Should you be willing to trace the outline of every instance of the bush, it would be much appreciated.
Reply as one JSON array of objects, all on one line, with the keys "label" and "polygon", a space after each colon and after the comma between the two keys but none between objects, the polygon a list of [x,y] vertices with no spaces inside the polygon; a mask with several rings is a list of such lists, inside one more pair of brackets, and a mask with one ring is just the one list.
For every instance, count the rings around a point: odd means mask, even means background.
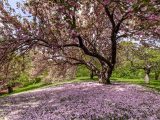
[{"label": "bush", "polygon": [[111,76],[121,78],[127,78],[131,79],[135,78],[139,79],[137,78],[142,78],[144,75],[144,71],[139,69],[134,69],[132,68],[128,65],[124,66],[122,66],[117,68],[113,71],[113,75]]},{"label": "bush", "polygon": [[34,83],[40,83],[42,79],[43,78],[38,77],[36,79],[35,77]]},{"label": "bush", "polygon": [[14,81],[20,84],[24,87],[32,84],[41,82],[41,78],[39,77],[32,79],[30,77],[27,73],[23,73],[16,79],[18,80]]},{"label": "bush", "polygon": [[76,72],[76,77],[85,77],[90,76],[90,70],[89,70],[85,67],[87,66],[81,65],[79,67],[78,65],[77,74]]}]

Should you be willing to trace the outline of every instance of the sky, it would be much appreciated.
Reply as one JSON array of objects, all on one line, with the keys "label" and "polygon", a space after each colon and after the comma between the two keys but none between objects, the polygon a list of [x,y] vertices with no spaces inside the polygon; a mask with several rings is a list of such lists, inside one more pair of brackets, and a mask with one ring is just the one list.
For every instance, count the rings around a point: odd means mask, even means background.
[{"label": "sky", "polygon": [[8,2],[11,6],[11,7],[15,9],[16,14],[20,15],[28,19],[29,21],[31,18],[32,17],[28,17],[26,16],[30,16],[32,15],[26,12],[26,14],[24,14],[20,8],[17,8],[17,4],[15,3],[19,2],[22,3],[26,0],[8,0]]},{"label": "sky", "polygon": [[17,7],[16,3],[19,2],[23,2],[25,0],[8,0],[8,2],[11,6],[11,7],[15,9],[16,13],[23,15],[23,12],[19,9]]},{"label": "sky", "polygon": [[16,8],[16,3],[19,2],[23,2],[23,0],[8,0],[9,4],[14,8]]}]

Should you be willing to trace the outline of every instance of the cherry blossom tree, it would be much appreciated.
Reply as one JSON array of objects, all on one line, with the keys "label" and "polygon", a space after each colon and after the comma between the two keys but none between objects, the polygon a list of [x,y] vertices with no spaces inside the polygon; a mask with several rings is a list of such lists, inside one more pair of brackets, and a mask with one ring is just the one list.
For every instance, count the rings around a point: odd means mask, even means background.
[{"label": "cherry blossom tree", "polygon": [[1,60],[6,59],[8,55],[14,52],[23,53],[35,47],[41,48],[40,51],[45,54],[48,54],[49,57],[57,63],[65,63],[73,65],[77,65],[82,64],[84,65],[93,72],[99,77],[99,81],[105,84],[110,84],[110,78],[114,69],[116,63],[117,49],[118,42],[125,37],[133,37],[137,40],[140,37],[155,39],[159,38],[159,1],[157,0],[117,0],[74,0],[57,0],[53,1],[49,0],[27,0],[23,3],[17,3],[19,9],[21,9],[24,13],[24,15],[19,15],[11,8],[9,4],[3,1],[0,5],[0,16],[1,28],[0,32],[3,37],[4,41],[1,42],[0,49],[1,54],[0,56]]},{"label": "cherry blossom tree", "polygon": [[29,73],[31,78],[41,77],[43,78],[43,82],[47,83],[51,83],[55,81],[70,80],[75,78],[77,70],[77,66],[73,66],[69,64],[68,64],[58,61],[58,63],[55,62],[57,61],[52,61],[48,55],[49,54],[43,54],[38,48],[34,50],[30,50],[29,55],[31,59],[30,65],[31,63],[31,68],[29,69]]}]

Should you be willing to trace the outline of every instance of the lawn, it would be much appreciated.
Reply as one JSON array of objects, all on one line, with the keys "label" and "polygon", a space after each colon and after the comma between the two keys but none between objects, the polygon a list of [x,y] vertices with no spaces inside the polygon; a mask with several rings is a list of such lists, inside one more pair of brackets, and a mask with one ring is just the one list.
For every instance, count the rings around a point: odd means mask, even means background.
[{"label": "lawn", "polygon": [[87,77],[78,77],[78,78],[71,80],[58,81],[53,83],[47,84],[41,82],[37,83],[34,83],[24,87],[16,88],[15,88],[13,93],[9,94],[7,93],[0,95],[0,97],[4,97],[10,95],[18,93],[25,92],[33,90],[40,88],[50,87],[54,86],[52,87],[60,85],[67,83],[72,83],[83,82],[96,81],[96,79],[92,80],[91,80]]},{"label": "lawn", "polygon": [[154,89],[155,90],[160,91],[160,80],[150,80],[150,83],[149,84],[145,84],[143,79],[133,79],[119,78],[112,78],[112,81],[116,82],[120,82],[134,84],[142,85],[142,86]]},{"label": "lawn", "polygon": [[[43,88],[52,86],[56,86],[61,85],[66,83],[70,83],[85,82],[89,82],[93,81],[98,82],[97,77],[96,79],[96,76],[94,80],[89,79],[89,77],[78,77],[78,78],[71,80],[58,81],[51,84],[45,84],[41,82],[39,83],[35,83],[27,86],[14,89],[14,92],[12,94],[13,94],[18,93],[24,92],[40,88]],[[156,80],[150,80],[150,83],[149,84],[145,84],[143,79],[134,79],[118,78],[111,78],[113,84],[115,82],[126,83],[133,84],[142,85],[142,86],[150,88],[155,90],[160,91],[160,81]],[[2,97],[6,96],[11,95],[11,94],[6,94],[8,93],[1,95],[0,97]]]}]

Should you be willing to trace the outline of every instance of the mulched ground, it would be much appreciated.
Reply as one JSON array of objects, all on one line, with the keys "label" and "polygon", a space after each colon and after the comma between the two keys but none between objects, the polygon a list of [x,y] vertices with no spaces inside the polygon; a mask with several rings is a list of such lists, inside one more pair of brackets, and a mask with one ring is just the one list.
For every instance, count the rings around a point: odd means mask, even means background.
[{"label": "mulched ground", "polygon": [[51,87],[43,89],[35,90],[34,91],[10,96],[11,97],[0,98],[0,119],[11,120],[129,120],[127,119],[134,120],[160,120],[160,94],[144,88],[140,86],[136,85],[123,84],[103,85],[98,83],[90,82],[86,82],[82,83],[67,84],[57,87]]}]

